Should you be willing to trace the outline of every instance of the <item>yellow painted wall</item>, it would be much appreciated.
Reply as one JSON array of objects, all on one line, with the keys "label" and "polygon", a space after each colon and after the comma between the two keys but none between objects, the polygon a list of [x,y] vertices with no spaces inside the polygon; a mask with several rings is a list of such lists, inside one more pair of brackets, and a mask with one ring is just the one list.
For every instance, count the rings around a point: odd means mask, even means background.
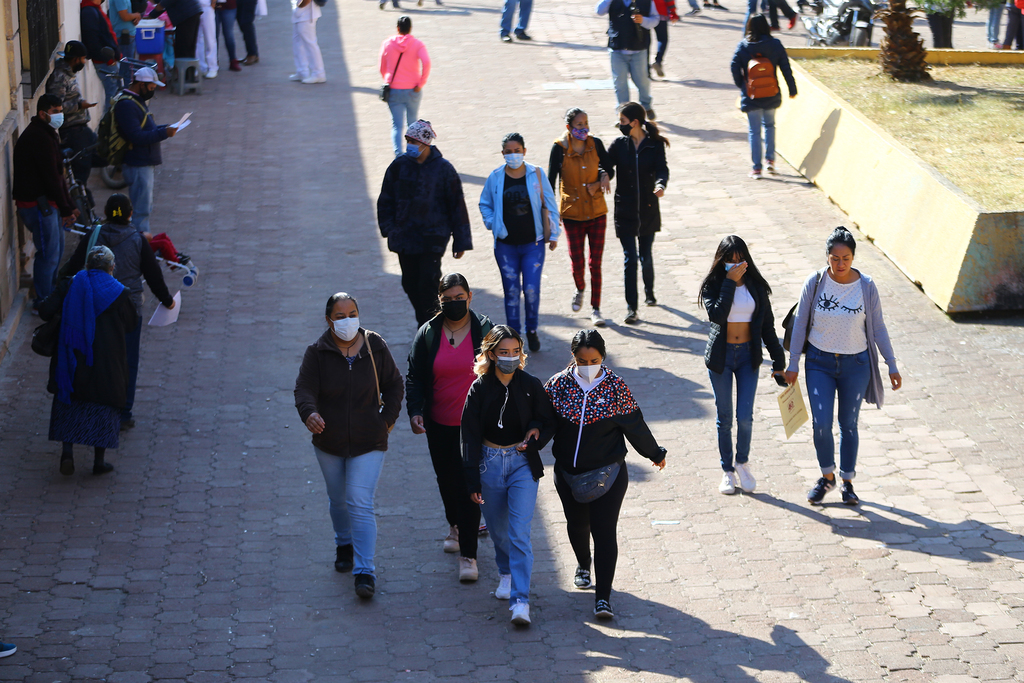
[{"label": "yellow painted wall", "polygon": [[[926,61],[930,64],[976,64],[1001,65],[1024,64],[1024,51],[1008,50],[967,50],[945,49],[929,49],[926,53]],[[791,47],[786,50],[791,58],[815,59],[824,58],[849,58],[876,61],[880,52],[879,48],[823,47]]]}]

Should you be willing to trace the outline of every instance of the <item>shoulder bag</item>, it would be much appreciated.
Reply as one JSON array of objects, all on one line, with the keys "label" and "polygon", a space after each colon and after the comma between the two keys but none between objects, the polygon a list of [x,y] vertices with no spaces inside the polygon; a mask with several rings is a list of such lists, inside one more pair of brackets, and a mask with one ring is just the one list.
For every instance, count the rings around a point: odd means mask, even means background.
[{"label": "shoulder bag", "polygon": [[[796,312],[800,302],[796,302],[789,311],[782,322],[782,326],[784,330],[783,345],[784,350],[790,351],[791,341]],[[808,320],[805,332],[805,340],[803,349],[800,350],[801,354],[806,352],[808,342],[807,340],[813,319],[814,302],[812,299],[808,314]],[[814,292],[816,294],[825,270],[822,270],[816,281]]]},{"label": "shoulder bag", "polygon": [[[380,100],[387,103],[389,100],[391,88],[390,82],[383,84],[380,89],[379,96]],[[391,75],[391,79],[393,79],[397,73],[401,60],[404,55],[404,51],[400,53],[394,69]]]}]

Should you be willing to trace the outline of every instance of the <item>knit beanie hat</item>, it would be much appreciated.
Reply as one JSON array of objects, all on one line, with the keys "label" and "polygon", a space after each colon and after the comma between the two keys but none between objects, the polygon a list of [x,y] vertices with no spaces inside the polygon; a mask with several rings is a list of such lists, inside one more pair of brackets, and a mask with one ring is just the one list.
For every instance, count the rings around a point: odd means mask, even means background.
[{"label": "knit beanie hat", "polygon": [[430,122],[421,119],[411,124],[405,133],[405,137],[410,138],[429,146],[432,142],[437,137],[431,126]]}]

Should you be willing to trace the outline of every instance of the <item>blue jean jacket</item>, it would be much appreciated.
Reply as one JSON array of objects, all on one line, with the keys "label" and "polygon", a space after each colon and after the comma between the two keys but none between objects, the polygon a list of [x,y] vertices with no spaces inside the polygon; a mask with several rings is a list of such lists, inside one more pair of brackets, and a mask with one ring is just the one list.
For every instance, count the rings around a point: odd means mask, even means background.
[{"label": "blue jean jacket", "polygon": [[[524,162],[526,169],[526,183],[535,225],[537,242],[543,239],[543,233],[541,203],[547,208],[550,226],[550,241],[557,241],[560,234],[559,219],[559,211],[551,184],[543,169]],[[488,176],[481,194],[479,206],[486,228],[492,232],[495,240],[506,238],[509,233],[503,222],[503,198],[505,170],[506,166],[502,165]]]}]

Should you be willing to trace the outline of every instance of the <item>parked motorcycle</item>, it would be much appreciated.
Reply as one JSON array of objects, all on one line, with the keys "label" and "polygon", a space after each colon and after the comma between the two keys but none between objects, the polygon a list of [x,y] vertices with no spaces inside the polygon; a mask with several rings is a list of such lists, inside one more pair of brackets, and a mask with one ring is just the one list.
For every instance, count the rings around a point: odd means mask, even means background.
[{"label": "parked motorcycle", "polygon": [[810,4],[816,14],[801,18],[810,36],[808,40],[808,46],[834,46],[844,44],[854,47],[865,47],[870,45],[872,30],[872,17],[875,11],[881,5],[873,5],[870,0],[815,0]]}]

